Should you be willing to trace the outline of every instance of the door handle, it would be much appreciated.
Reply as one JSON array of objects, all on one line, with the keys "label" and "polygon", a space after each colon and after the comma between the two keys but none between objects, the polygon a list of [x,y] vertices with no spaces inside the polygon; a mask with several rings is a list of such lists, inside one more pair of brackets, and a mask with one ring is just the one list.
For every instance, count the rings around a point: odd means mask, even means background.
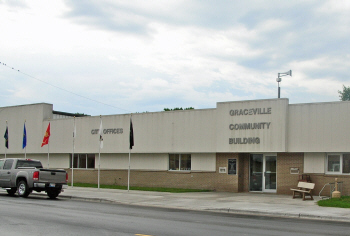
[{"label": "door handle", "polygon": [[7,172],[7,174],[11,174],[11,172]]}]

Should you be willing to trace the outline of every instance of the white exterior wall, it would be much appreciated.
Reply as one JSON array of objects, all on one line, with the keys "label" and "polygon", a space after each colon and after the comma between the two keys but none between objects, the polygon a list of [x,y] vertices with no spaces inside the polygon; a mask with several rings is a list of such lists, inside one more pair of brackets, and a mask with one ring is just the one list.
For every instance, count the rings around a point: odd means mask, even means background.
[{"label": "white exterior wall", "polygon": [[289,105],[288,144],[288,152],[350,152],[350,137],[349,133],[350,129],[350,102],[332,102],[328,103],[302,104],[293,105]]},{"label": "white exterior wall", "polygon": [[135,142],[133,152],[146,153],[174,153],[179,152],[183,153],[206,152],[215,152],[216,146],[216,129],[215,125],[217,117],[216,116],[216,109],[207,109],[203,110],[168,111],[165,112],[147,113],[133,115],[133,119]]},{"label": "white exterior wall", "polygon": [[[49,118],[52,114],[52,105],[43,103],[44,104],[20,105],[22,106],[4,107],[0,108],[0,131],[2,135],[2,139],[6,129],[6,121],[8,122],[9,136],[9,149],[6,150],[8,154],[23,154],[23,158],[24,156],[25,150],[22,149],[23,135],[24,122],[26,121],[27,140],[27,147],[26,149],[27,153],[43,153],[48,151],[40,148],[43,137],[46,129],[43,131],[44,127],[43,120]],[[4,139],[3,138],[0,147],[0,153],[5,153]]]},{"label": "white exterior wall", "polygon": [[[324,173],[325,159],[325,153],[339,153],[350,152],[350,118],[350,102],[337,102],[289,105],[287,99],[260,100],[218,103],[216,109],[174,111],[132,114],[134,131],[135,145],[131,151],[131,169],[150,170],[168,170],[168,153],[190,153],[192,157],[192,171],[216,171],[216,153],[260,153],[301,152],[305,153],[305,172],[314,173]],[[9,130],[9,148],[6,153],[14,157],[24,157],[25,150],[22,149],[23,131],[23,124],[26,119],[27,139],[27,157],[40,160],[47,166],[47,153],[50,152],[50,168],[69,168],[69,156],[73,151],[73,135],[74,118],[52,119],[53,104],[35,104],[0,108],[0,132],[5,133],[7,119]],[[104,146],[101,150],[101,168],[112,169],[128,169],[130,114],[102,116],[103,129],[117,131],[103,134]],[[100,116],[75,118],[77,134],[74,153],[93,153],[98,161],[99,139],[98,131],[100,124]],[[265,123],[264,128],[256,129],[230,129],[232,124]],[[51,125],[51,133],[49,146],[40,147],[49,121]],[[260,143],[230,143],[230,139],[242,139],[250,137],[259,138]],[[0,150],[2,156],[6,151],[3,143]],[[240,112],[232,116],[231,110]]]},{"label": "white exterior wall", "polygon": [[[286,148],[287,124],[288,116],[287,118],[288,99],[272,99],[268,100],[260,100],[235,102],[217,103],[217,152],[285,152]],[[259,139],[259,143],[247,143],[229,144],[229,138],[244,140],[244,138],[252,138]],[[260,129],[232,129],[232,125],[249,124],[263,124]]]},{"label": "white exterior wall", "polygon": [[191,154],[191,171],[216,171],[216,154],[214,153],[193,153],[195,154]]},{"label": "white exterior wall", "polygon": [[[166,154],[132,154],[130,160],[130,169],[135,170],[168,170],[168,160],[169,156]],[[123,170],[128,169],[129,161],[129,154],[101,154],[101,169],[112,169]],[[98,168],[98,155],[96,155],[95,162],[95,167]]]},{"label": "white exterior wall", "polygon": [[304,173],[325,173],[325,163],[326,153],[304,153]]},{"label": "white exterior wall", "polygon": [[[130,162],[130,169],[135,170],[169,170],[169,154],[140,154],[136,153],[131,155]],[[191,155],[191,171],[216,171],[216,155],[213,153],[195,153]],[[101,154],[101,169],[112,169],[123,170],[128,169],[129,158],[129,154]],[[98,168],[98,155],[96,155],[95,162],[95,167]]]},{"label": "white exterior wall", "polygon": [[[216,113],[214,109],[207,110],[181,111],[173,111],[150,113],[133,114],[132,117],[135,145],[132,150],[132,153],[156,153],[195,152],[214,152],[216,145],[215,139],[216,135],[215,123],[216,117]],[[115,115],[113,116],[102,116],[103,129],[120,130],[122,129],[122,133],[114,134],[103,134],[103,147],[100,153],[129,153],[129,147],[130,115]],[[96,130],[94,135],[91,131],[99,129],[100,123],[100,117],[80,117],[75,119],[77,135],[75,141],[75,153],[99,153],[99,136]],[[73,148],[73,136],[74,118],[68,118],[66,119],[61,119],[45,121],[43,125],[46,128],[49,122],[51,123],[50,152],[57,153],[71,153]]]}]

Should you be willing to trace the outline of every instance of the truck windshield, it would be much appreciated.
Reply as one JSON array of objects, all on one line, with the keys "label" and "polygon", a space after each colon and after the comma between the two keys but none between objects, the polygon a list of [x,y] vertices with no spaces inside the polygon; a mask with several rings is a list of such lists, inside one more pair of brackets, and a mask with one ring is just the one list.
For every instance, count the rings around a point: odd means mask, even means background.
[{"label": "truck windshield", "polygon": [[27,167],[32,167],[39,168],[37,169],[43,168],[41,163],[40,161],[26,160],[19,160],[18,159],[16,168]]}]

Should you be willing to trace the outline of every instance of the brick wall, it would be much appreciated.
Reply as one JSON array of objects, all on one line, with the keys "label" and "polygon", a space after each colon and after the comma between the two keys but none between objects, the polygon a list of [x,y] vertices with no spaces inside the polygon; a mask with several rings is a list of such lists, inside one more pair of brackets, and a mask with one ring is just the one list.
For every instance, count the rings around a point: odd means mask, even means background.
[{"label": "brick wall", "polygon": [[[212,172],[186,172],[164,171],[151,171],[131,170],[130,175],[130,186],[147,187],[162,187],[177,188],[200,189],[216,190],[215,185],[215,176],[218,173]],[[116,185],[127,186],[128,178],[128,170],[100,170],[100,184]],[[97,184],[98,180],[98,170],[84,170],[74,169],[74,183],[90,183]],[[69,178],[69,182],[71,182],[71,170],[68,170]]]},{"label": "brick wall", "polygon": [[[339,179],[336,181],[340,182],[343,182],[341,188],[342,186],[342,195],[346,195],[349,196],[350,194],[350,176],[348,175],[335,175],[315,174],[310,174],[311,182],[315,183],[315,189],[313,190],[313,194],[315,195],[319,195],[320,190],[321,191],[325,184],[331,183],[335,183],[335,178]],[[330,196],[330,187],[328,184],[324,189],[321,194],[321,196]]]},{"label": "brick wall", "polygon": [[[151,187],[165,187],[178,188],[201,189],[205,189],[217,191],[236,192],[243,191],[247,191],[248,179],[247,162],[249,165],[249,154],[247,161],[244,155],[236,153],[219,153],[216,158],[216,172],[187,172],[165,171],[151,171],[131,170],[130,179],[130,186]],[[127,186],[127,170],[100,170],[100,184],[117,185]],[[88,170],[74,169],[74,183],[93,183],[97,184],[98,172],[97,170]],[[228,159],[233,159],[233,158],[237,159],[237,175],[229,175],[226,173],[219,174],[219,167],[226,167],[228,170]],[[71,170],[67,170],[69,175],[69,183],[71,176]]]},{"label": "brick wall", "polygon": [[299,174],[303,173],[304,159],[304,154],[302,153],[278,153],[277,156],[277,193],[280,194],[291,194],[290,188],[294,188],[298,185],[299,175],[297,174],[291,174],[290,171],[290,167],[299,168]]},{"label": "brick wall", "polygon": [[[130,185],[144,187],[167,187],[178,188],[201,189],[205,189],[217,191],[234,192],[249,192],[249,154],[237,153],[216,153],[216,172],[187,172],[165,171],[150,171],[132,170],[130,177]],[[304,153],[277,153],[277,194],[284,194],[291,195],[290,188],[296,188],[299,178],[299,174],[291,174],[290,167],[299,168],[299,173],[303,173]],[[350,195],[350,175],[340,175],[310,174],[311,178],[311,182],[315,183],[314,195],[318,195],[324,184],[332,182],[337,177],[339,182],[344,182],[342,191],[343,195]],[[127,170],[101,170],[100,177],[100,183],[102,184],[127,186],[127,178],[128,174]],[[74,169],[74,183],[97,183],[98,170],[88,170]],[[226,167],[228,170],[228,159],[233,159],[237,159],[237,175],[219,174],[219,167]],[[322,195],[329,195],[329,187],[326,187]],[[69,168],[68,172],[70,183],[71,171]]]}]

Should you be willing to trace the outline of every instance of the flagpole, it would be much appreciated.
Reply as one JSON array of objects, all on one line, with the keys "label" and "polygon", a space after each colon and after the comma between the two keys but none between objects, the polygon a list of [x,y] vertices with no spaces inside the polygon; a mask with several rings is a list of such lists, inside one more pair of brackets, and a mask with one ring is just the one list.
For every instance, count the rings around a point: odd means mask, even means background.
[{"label": "flagpole", "polygon": [[102,135],[103,131],[102,130],[102,118],[100,114],[100,121],[99,136],[100,134],[99,141],[100,139],[99,146],[99,153],[98,168],[98,189],[100,189],[100,158],[101,146],[101,142],[103,142]]},{"label": "flagpole", "polygon": [[128,173],[128,191],[129,193],[130,183],[130,160],[131,150],[129,147],[129,158]]},{"label": "flagpole", "polygon": [[49,142],[48,144],[48,170],[49,168]]},{"label": "flagpole", "polygon": [[100,145],[99,147],[99,154],[98,169],[98,189],[100,189]]},{"label": "flagpole", "polygon": [[49,167],[49,146],[50,130],[50,121],[49,123],[45,133],[42,144],[41,145],[42,148],[44,145],[48,145],[48,169]]},{"label": "flagpole", "polygon": [[129,193],[130,185],[130,170],[131,154],[131,150],[134,145],[134,137],[133,132],[132,117],[132,113],[130,116],[130,123],[129,140],[129,157],[128,174],[128,191]]},{"label": "flagpole", "polygon": [[26,148],[27,144],[26,146],[27,142],[26,132],[25,125],[26,121],[25,119],[24,125],[25,135],[24,133],[25,137],[25,160],[26,158]]},{"label": "flagpole", "polygon": [[73,172],[74,168],[74,159],[75,143],[75,133],[76,129],[75,124],[75,117],[74,115],[73,130],[73,146],[72,159],[72,163],[71,168],[72,166],[71,182],[71,186],[73,187],[74,171]]}]

